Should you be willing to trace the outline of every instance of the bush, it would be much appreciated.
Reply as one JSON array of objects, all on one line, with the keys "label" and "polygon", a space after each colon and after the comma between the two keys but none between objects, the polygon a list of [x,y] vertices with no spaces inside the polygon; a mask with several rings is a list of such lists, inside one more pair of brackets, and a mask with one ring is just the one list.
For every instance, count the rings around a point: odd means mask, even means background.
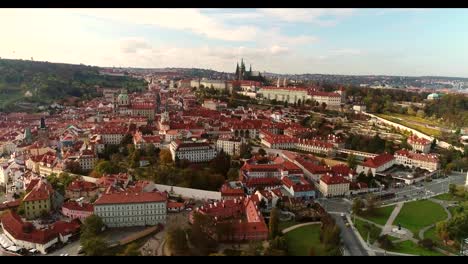
[{"label": "bush", "polygon": [[418,244],[423,247],[427,249],[432,250],[434,245],[434,241],[433,243],[432,239],[426,238],[424,239],[419,241]]},{"label": "bush", "polygon": [[394,247],[393,243],[388,237],[388,235],[383,235],[378,238],[378,242],[381,248],[388,250],[392,249]]}]

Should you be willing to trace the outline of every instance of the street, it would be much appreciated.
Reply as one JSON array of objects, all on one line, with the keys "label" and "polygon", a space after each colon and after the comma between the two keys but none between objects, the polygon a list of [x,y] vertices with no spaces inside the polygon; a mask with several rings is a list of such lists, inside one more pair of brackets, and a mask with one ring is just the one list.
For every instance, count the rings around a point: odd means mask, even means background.
[{"label": "street", "polygon": [[431,197],[440,194],[449,192],[449,185],[452,184],[458,184],[456,185],[464,184],[466,179],[466,174],[460,173],[452,173],[448,178],[436,179],[432,180],[432,182],[422,182],[411,185],[406,186],[399,188],[391,189],[396,192],[396,197],[390,200],[391,202],[395,202],[414,199],[419,199]]},{"label": "street", "polygon": [[340,214],[334,213],[333,212],[332,216],[335,220],[337,225],[339,226],[341,233],[342,240],[346,249],[351,256],[368,256],[367,252],[361,244],[355,233],[352,229],[351,227],[347,227],[346,224]]},{"label": "street", "polygon": [[62,248],[52,252],[46,255],[47,256],[59,256],[62,254],[67,254],[70,256],[78,256],[78,250],[80,246],[80,244],[79,240],[77,240],[66,245]]},{"label": "street", "polygon": [[329,212],[348,213],[351,209],[352,203],[350,200],[341,198],[320,198],[316,200],[327,212]]}]

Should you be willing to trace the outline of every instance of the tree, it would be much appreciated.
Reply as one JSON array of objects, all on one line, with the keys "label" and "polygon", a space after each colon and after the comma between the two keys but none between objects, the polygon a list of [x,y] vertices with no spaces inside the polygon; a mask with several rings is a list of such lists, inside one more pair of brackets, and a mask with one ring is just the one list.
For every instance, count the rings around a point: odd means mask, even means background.
[{"label": "tree", "polygon": [[275,237],[279,235],[279,213],[278,208],[273,208],[270,213],[269,227],[269,231],[270,239],[275,239]]},{"label": "tree", "polygon": [[100,160],[96,165],[94,169],[94,173],[95,171],[97,175],[101,176],[105,174],[113,174],[118,172],[118,168],[109,161],[104,160]]},{"label": "tree", "polygon": [[378,242],[381,248],[388,250],[392,249],[394,246],[392,242],[389,238],[388,235],[383,235],[378,238]]},{"label": "tree", "polygon": [[455,214],[451,219],[447,221],[447,230],[450,238],[457,240],[464,239],[468,237],[468,212],[463,212],[465,213]]},{"label": "tree", "polygon": [[361,215],[364,207],[364,203],[362,199],[358,197],[359,198],[355,198],[353,202],[352,209],[353,213],[357,215]]},{"label": "tree", "polygon": [[227,179],[231,181],[237,181],[239,178],[239,169],[237,168],[230,168],[227,174]]},{"label": "tree", "polygon": [[175,228],[170,228],[166,234],[166,239],[169,247],[173,254],[178,255],[187,251],[188,247],[188,245],[185,231],[179,227]]},{"label": "tree", "polygon": [[82,173],[80,163],[76,161],[69,161],[65,163],[65,171],[67,171],[76,174],[80,174]]},{"label": "tree", "polygon": [[216,241],[215,241],[205,233],[215,225],[209,216],[198,213],[193,213],[194,220],[192,225],[192,229],[190,235],[190,240],[192,244],[198,249],[198,251],[205,255],[209,254],[217,245]]},{"label": "tree", "polygon": [[424,239],[419,241],[418,244],[423,247],[429,250],[432,250],[434,245],[434,243],[431,238],[426,238]]},{"label": "tree", "polygon": [[146,144],[145,151],[147,156],[152,157],[154,157],[156,154],[156,147],[152,144]]},{"label": "tree", "polygon": [[129,164],[131,168],[136,168],[140,166],[139,162],[140,162],[141,155],[140,154],[140,150],[136,149],[134,149],[133,152],[130,153],[129,160]]},{"label": "tree", "polygon": [[210,162],[210,166],[214,171],[219,173],[224,176],[226,176],[230,168],[231,160],[230,156],[225,153],[222,151],[220,151],[214,159]]},{"label": "tree", "polygon": [[120,145],[122,146],[126,146],[130,144],[133,144],[133,136],[129,134],[127,134],[122,138],[121,143]]},{"label": "tree", "polygon": [[86,256],[100,256],[104,255],[108,247],[106,242],[105,241],[102,237],[96,236],[97,237],[93,237],[85,238],[87,239],[81,241],[81,245],[84,252]]},{"label": "tree", "polygon": [[366,199],[366,213],[370,215],[373,215],[375,213],[376,205],[376,200],[374,195],[373,194],[369,194]]},{"label": "tree", "polygon": [[354,154],[350,154],[347,159],[347,163],[350,168],[355,169],[357,165],[357,160],[355,155]]},{"label": "tree", "polygon": [[117,255],[122,256],[140,256],[141,254],[141,253],[137,244],[135,243],[130,243],[125,249],[123,253]]},{"label": "tree", "polygon": [[265,210],[267,207],[267,201],[266,203],[264,199],[261,199],[258,206],[261,210]]},{"label": "tree", "polygon": [[430,146],[431,150],[434,150],[437,145],[437,140],[435,137],[431,143],[431,148]]},{"label": "tree", "polygon": [[449,234],[447,228],[447,222],[445,221],[441,221],[436,224],[436,233],[440,239],[444,242],[444,245],[449,239]]},{"label": "tree", "polygon": [[167,165],[172,163],[172,156],[170,151],[166,149],[162,149],[159,154],[159,158],[161,163]]},{"label": "tree", "polygon": [[321,107],[321,111],[324,112],[326,110],[327,104],[324,102],[322,102]]},{"label": "tree", "polygon": [[452,195],[456,195],[457,189],[455,184],[450,184],[449,187],[449,193]]},{"label": "tree", "polygon": [[240,147],[240,157],[246,159],[248,159],[252,157],[250,145],[246,143],[242,143]]},{"label": "tree", "polygon": [[85,219],[85,220],[81,227],[81,238],[86,237],[92,237],[98,235],[102,230],[104,226],[104,224],[102,220],[99,216],[93,214]]},{"label": "tree", "polygon": [[258,151],[258,152],[261,156],[265,156],[267,154],[265,150],[262,148],[261,147]]}]

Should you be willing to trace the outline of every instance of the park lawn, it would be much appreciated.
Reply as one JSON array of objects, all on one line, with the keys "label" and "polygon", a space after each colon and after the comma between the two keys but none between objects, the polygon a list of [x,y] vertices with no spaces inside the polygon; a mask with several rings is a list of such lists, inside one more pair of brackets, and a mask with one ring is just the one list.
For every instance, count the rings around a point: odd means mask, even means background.
[{"label": "park lawn", "polygon": [[436,231],[435,226],[427,230],[424,234],[424,238],[428,238],[435,242],[441,241],[440,240],[440,239],[436,233]]},{"label": "park lawn", "polygon": [[375,209],[375,213],[373,215],[363,216],[362,217],[368,220],[378,224],[381,225],[385,225],[389,217],[393,211],[395,207],[395,205],[390,206],[380,207]]},{"label": "park lawn", "polygon": [[432,197],[439,200],[450,201],[464,201],[465,199],[466,198],[462,197],[450,194],[451,193],[443,193],[445,194],[441,194],[434,197]]},{"label": "park lawn", "polygon": [[391,115],[382,114],[378,114],[379,117],[386,119],[393,122],[401,124],[414,129],[431,136],[440,136],[441,134],[439,130],[434,129],[430,128],[417,124],[411,122],[411,120],[403,119],[402,117],[403,120],[398,119],[398,118]]},{"label": "park lawn", "polygon": [[288,255],[293,256],[309,256],[310,247],[314,247],[316,255],[324,255],[324,248],[320,241],[320,232],[321,224],[314,224],[301,227],[293,230],[285,234],[286,239],[288,247]]},{"label": "park lawn", "polygon": [[421,247],[412,241],[411,240],[407,240],[402,242],[394,244],[395,247],[390,251],[395,252],[409,254],[420,256],[445,256],[445,255],[436,251],[429,250],[425,248]]},{"label": "park lawn", "polygon": [[364,241],[366,241],[368,237],[369,236],[369,241],[372,245],[373,244],[380,234],[382,230],[378,227],[374,225],[372,225],[368,223],[367,224],[371,225],[374,231],[375,232],[370,232],[371,234],[369,235],[369,230],[365,227],[366,223],[366,222],[356,218],[353,223],[356,228]]},{"label": "park lawn", "polygon": [[402,227],[409,229],[416,238],[420,229],[443,220],[447,219],[447,214],[443,208],[443,207],[438,204],[428,200],[420,200],[412,202],[405,203],[403,207],[393,223],[393,225],[398,225],[398,223],[401,223]]},{"label": "park lawn", "polygon": [[282,231],[282,230],[291,226],[293,226],[299,224],[300,224],[300,223],[293,220],[289,221],[280,221],[279,224],[279,230]]},{"label": "park lawn", "polygon": [[438,122],[424,118],[418,117],[419,116],[406,115],[395,113],[388,113],[385,115],[390,116],[397,118],[400,118],[404,120],[417,122],[426,124],[431,125],[438,126],[442,126]]}]

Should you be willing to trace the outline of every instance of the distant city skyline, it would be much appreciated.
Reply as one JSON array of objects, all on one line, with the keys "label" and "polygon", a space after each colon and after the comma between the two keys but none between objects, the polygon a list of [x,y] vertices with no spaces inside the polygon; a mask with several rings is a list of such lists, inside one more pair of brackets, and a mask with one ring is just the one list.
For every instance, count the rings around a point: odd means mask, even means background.
[{"label": "distant city skyline", "polygon": [[43,61],[83,64],[105,67],[165,68],[170,67],[213,69],[217,71],[234,72],[236,62],[242,58],[256,71],[286,74],[321,74],[468,77],[468,61],[466,25],[468,25],[468,9],[235,9],[110,9],[0,9],[0,30],[2,34],[0,45],[0,58],[31,59]]}]

